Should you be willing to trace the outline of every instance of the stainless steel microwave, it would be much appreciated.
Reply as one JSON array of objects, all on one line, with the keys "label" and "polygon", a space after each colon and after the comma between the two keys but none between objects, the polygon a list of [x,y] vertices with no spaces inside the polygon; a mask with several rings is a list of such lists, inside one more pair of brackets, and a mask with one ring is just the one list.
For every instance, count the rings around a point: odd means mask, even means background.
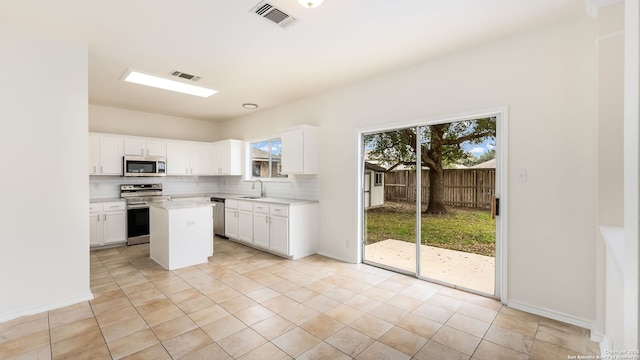
[{"label": "stainless steel microwave", "polygon": [[165,157],[155,156],[123,156],[123,176],[131,176],[135,177],[148,176],[166,176],[166,162]]}]

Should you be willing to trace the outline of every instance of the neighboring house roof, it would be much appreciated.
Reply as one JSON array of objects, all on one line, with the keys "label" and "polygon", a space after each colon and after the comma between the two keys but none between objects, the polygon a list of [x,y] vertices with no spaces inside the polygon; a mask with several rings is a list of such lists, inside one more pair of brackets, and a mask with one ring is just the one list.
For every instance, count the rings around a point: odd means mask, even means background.
[{"label": "neighboring house roof", "polygon": [[471,168],[476,169],[491,169],[491,168],[495,169],[496,167],[496,160],[495,158],[482,163],[481,163],[471,167]]},{"label": "neighboring house roof", "polygon": [[[252,148],[252,158],[254,161],[257,160],[268,161],[269,157],[269,153],[260,149],[254,148]],[[272,160],[276,160],[280,159],[280,155],[272,155]]]},{"label": "neighboring house roof", "polygon": [[365,161],[365,169],[375,171],[381,172],[385,172],[386,170],[385,168],[375,164]]},{"label": "neighboring house roof", "polygon": [[390,170],[393,171],[411,170],[414,170],[415,168],[411,166],[402,164],[401,164]]}]

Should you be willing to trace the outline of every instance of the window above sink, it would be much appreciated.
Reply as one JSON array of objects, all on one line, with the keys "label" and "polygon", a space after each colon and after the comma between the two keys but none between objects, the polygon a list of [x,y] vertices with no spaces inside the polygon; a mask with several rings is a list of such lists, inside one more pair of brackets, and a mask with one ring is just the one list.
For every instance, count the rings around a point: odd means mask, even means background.
[{"label": "window above sink", "polygon": [[250,143],[251,169],[251,179],[285,179],[289,177],[285,174],[282,174],[281,169],[281,160],[282,156],[281,145],[281,139],[278,138],[272,139]]}]

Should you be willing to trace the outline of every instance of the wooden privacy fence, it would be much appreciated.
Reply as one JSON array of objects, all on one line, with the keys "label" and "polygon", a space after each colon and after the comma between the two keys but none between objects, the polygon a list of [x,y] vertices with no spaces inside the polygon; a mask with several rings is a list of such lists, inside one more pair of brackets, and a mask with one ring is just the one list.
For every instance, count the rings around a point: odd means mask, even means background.
[{"label": "wooden privacy fence", "polygon": [[[490,209],[492,197],[495,191],[495,169],[446,169],[444,172],[444,199],[445,205],[452,206],[467,207],[483,209]],[[385,173],[385,200],[390,201],[394,201],[415,202],[416,196],[416,181],[415,170],[402,170]],[[422,191],[421,198],[422,204],[428,204],[429,192],[429,170],[422,170]]]}]

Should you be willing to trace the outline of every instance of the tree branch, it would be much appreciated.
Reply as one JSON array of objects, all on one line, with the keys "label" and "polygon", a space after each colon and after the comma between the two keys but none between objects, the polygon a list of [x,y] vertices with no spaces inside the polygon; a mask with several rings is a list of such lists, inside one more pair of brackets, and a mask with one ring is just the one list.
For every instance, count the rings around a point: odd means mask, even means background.
[{"label": "tree branch", "polygon": [[403,163],[404,162],[397,162],[397,163],[386,170],[385,171],[385,172],[389,172],[391,171]]},{"label": "tree branch", "polygon": [[495,136],[495,133],[492,131],[485,131],[487,132],[469,134],[465,136],[454,139],[443,139],[442,142],[443,145],[455,145],[463,143],[463,142],[475,139],[491,136]]}]

